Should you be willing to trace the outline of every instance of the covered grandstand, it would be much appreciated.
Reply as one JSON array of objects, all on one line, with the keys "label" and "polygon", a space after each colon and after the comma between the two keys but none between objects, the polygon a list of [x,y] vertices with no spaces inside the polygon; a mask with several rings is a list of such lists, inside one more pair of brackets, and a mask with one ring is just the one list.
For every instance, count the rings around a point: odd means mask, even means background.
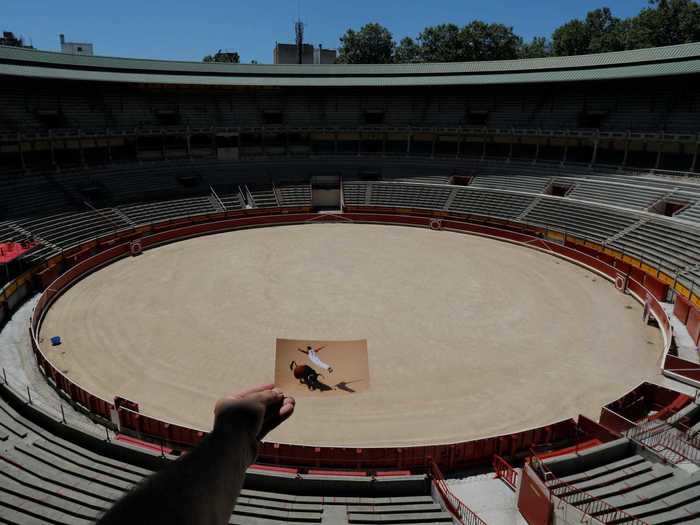
[{"label": "covered grandstand", "polygon": [[5,378],[0,379],[0,516],[8,523],[88,523],[129,487],[200,440],[203,432],[125,409],[79,386],[45,356],[48,343],[40,338],[40,325],[53,300],[88,273],[139,250],[195,236],[252,227],[320,221],[394,224],[486,236],[522,245],[583,265],[644,305],[650,321],[663,333],[659,385],[644,384],[602,408],[598,422],[572,413],[570,419],[514,433],[461,442],[407,447],[319,447],[267,442],[230,522],[238,524],[321,523],[484,523],[453,494],[443,475],[491,464],[516,492],[521,512],[529,523],[697,523],[700,518],[700,449],[696,389],[700,388],[700,105],[700,43],[661,48],[572,57],[472,63],[375,66],[296,66],[222,65],[66,55],[0,46],[0,245],[25,247],[0,270],[0,325],[16,323],[24,304],[33,297],[30,336],[22,344],[39,375],[21,374],[21,365],[0,355]]}]

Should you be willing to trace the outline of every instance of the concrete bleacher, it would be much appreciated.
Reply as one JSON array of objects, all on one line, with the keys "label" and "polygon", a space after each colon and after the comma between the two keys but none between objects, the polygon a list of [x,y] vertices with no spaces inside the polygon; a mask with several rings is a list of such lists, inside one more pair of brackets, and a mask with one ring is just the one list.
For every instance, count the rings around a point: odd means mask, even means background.
[{"label": "concrete bleacher", "polygon": [[280,206],[295,206],[302,207],[311,206],[312,198],[311,184],[290,184],[286,183],[276,185],[275,190]]},{"label": "concrete bleacher", "polygon": [[119,206],[117,209],[136,225],[145,224],[196,215],[214,213],[219,211],[208,197],[194,197],[186,199],[176,199],[168,201],[150,203],[125,206]]},{"label": "concrete bleacher", "polygon": [[[95,452],[90,448],[62,438],[18,412],[12,404],[0,398],[0,522],[15,525],[47,523],[58,525],[91,524],[122,496],[155,470],[141,465]],[[424,476],[406,476],[409,484],[402,487],[423,487],[406,496],[406,488],[400,489],[397,495],[370,497],[348,494],[348,488],[333,492],[334,483],[341,488],[347,482],[339,477],[315,476],[327,488],[316,496],[313,491],[301,490],[304,495],[296,495],[296,491],[260,490],[266,481],[258,472],[255,476],[255,486],[244,488],[228,523],[238,525],[278,525],[284,523],[366,523],[417,524],[446,523],[453,521],[428,494]],[[369,492],[381,482],[368,477],[352,477],[352,484],[363,486],[358,494]],[[300,476],[291,476],[285,483],[300,483]],[[284,478],[272,476],[272,485],[285,482]],[[153,459],[153,464],[162,464],[162,460]]]},{"label": "concrete bleacher", "polygon": [[[637,518],[648,524],[673,523],[698,523],[700,519],[700,471],[690,472],[656,461],[654,457],[641,455],[633,443],[624,438],[576,453],[544,460],[544,467],[555,476],[546,476],[545,482],[550,491],[558,498],[584,512],[589,512],[589,504],[596,503],[590,512],[594,518],[604,523],[621,523]],[[555,505],[555,513],[563,507]]]},{"label": "concrete bleacher", "polygon": [[521,218],[525,222],[545,227],[550,227],[595,241],[602,242],[610,238],[639,221],[638,217],[631,213],[607,207],[582,204],[567,198],[543,197]]},{"label": "concrete bleacher", "polygon": [[482,190],[472,187],[458,189],[448,207],[449,212],[513,220],[520,216],[534,201],[537,197],[531,195],[511,192]]}]

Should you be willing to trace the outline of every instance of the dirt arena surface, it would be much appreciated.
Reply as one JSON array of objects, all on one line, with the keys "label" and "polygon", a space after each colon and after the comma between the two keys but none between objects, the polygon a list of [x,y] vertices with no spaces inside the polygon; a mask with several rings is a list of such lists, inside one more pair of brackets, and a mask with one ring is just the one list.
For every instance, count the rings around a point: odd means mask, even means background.
[{"label": "dirt arena surface", "polygon": [[[164,246],[113,264],[79,282],[51,307],[41,331],[47,356],[74,381],[107,400],[118,394],[141,403],[141,412],[208,431],[215,399],[228,391],[274,380],[276,338],[304,340],[368,340],[371,389],[351,396],[300,399],[295,416],[268,438],[287,443],[350,446],[383,446],[454,442],[520,431],[583,413],[597,419],[600,407],[657,373],[662,341],[659,331],[642,325],[642,307],[600,277],[566,261],[520,246],[476,236],[408,227],[349,224],[312,224],[247,230],[197,238]],[[52,349],[47,339],[60,334],[64,344]]]}]

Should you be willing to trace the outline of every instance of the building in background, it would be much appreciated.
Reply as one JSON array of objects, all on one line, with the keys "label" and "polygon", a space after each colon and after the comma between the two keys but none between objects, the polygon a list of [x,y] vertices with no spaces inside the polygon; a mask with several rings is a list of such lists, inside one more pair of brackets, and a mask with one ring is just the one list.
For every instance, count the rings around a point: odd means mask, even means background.
[{"label": "building in background", "polygon": [[[335,63],[336,55],[336,50],[332,49],[323,49],[321,45],[315,47],[311,44],[302,44],[302,64],[331,64]],[[274,50],[273,59],[273,64],[298,64],[298,53],[296,44],[290,44],[276,43]]]},{"label": "building in background", "polygon": [[59,36],[61,48],[61,52],[69,54],[92,56],[94,54],[93,45],[92,43],[87,43],[69,42],[65,41],[65,37],[64,34],[60,34]]}]

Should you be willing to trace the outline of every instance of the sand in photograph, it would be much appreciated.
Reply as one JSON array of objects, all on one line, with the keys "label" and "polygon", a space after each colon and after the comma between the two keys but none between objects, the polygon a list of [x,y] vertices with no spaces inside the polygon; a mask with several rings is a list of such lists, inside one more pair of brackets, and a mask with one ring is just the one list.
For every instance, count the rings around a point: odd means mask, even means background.
[{"label": "sand in photograph", "polygon": [[308,396],[327,397],[335,395],[350,395],[366,391],[369,387],[369,370],[367,344],[367,340],[347,341],[322,341],[277,339],[275,365],[275,384],[294,396]]}]

